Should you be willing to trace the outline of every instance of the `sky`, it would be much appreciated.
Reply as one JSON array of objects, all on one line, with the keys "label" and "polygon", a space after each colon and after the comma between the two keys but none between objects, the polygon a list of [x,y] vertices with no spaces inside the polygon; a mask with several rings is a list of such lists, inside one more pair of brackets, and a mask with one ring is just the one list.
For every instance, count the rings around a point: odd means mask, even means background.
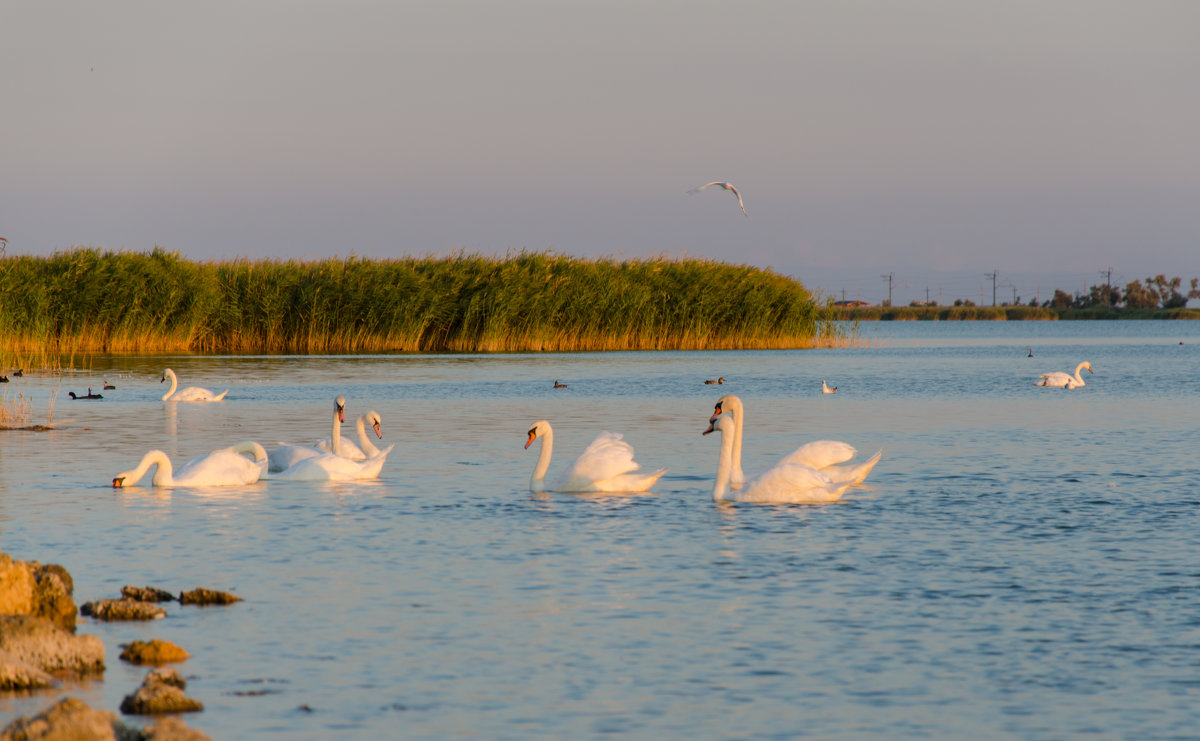
[{"label": "sky", "polygon": [[[191,259],[369,257],[541,251],[588,257],[700,257],[773,268],[832,298],[886,299],[890,274],[894,302],[963,298],[991,304],[993,272],[999,300],[1048,298],[1056,287],[1077,293],[1107,278],[1117,285],[1154,275],[1200,277],[1200,7],[1194,0],[614,0],[395,1],[213,0],[200,3],[0,1],[0,230],[10,254],[44,255],[78,246],[145,252],[159,245]],[[743,216],[733,195],[713,187],[691,196],[686,191],[715,179],[738,186],[749,216]]]}]

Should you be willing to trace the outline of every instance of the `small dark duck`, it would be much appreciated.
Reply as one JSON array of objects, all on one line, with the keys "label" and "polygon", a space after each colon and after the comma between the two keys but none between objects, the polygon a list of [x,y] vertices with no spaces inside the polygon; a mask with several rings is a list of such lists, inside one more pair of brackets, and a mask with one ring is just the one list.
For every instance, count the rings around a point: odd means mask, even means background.
[{"label": "small dark duck", "polygon": [[72,400],[84,400],[101,399],[104,397],[100,394],[93,393],[91,388],[89,386],[87,395],[81,396],[76,395],[73,391],[68,393]]},{"label": "small dark duck", "polygon": [[557,379],[554,382],[554,388],[558,389],[559,388],[568,388],[567,384],[560,383]]},{"label": "small dark duck", "polygon": [[725,379],[722,377],[717,378],[719,379],[713,380],[706,380],[703,382],[707,385],[722,385]]}]

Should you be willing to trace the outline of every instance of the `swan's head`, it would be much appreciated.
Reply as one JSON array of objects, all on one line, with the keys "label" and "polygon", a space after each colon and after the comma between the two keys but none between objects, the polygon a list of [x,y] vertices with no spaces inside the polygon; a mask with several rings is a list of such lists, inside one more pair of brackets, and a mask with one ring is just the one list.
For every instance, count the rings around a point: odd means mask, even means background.
[{"label": "swan's head", "polygon": [[377,439],[382,439],[381,422],[381,416],[376,412],[372,410],[367,412],[366,419],[374,431],[377,436]]},{"label": "swan's head", "polygon": [[725,395],[718,400],[714,407],[714,412],[710,418],[710,422],[714,421],[724,412],[733,413],[741,408],[741,399],[735,395]]},{"label": "swan's head", "polygon": [[343,396],[338,396],[335,400],[335,414],[337,415],[339,423],[344,423],[345,417],[345,400]]},{"label": "swan's head", "polygon": [[733,431],[735,424],[731,416],[718,413],[711,418],[708,428],[702,432],[702,435],[707,435],[715,431],[718,431],[724,434],[728,431]]},{"label": "swan's head", "polygon": [[1090,362],[1085,361],[1082,365],[1082,367],[1088,371],[1089,373],[1093,373],[1092,368],[1090,364]]},{"label": "swan's head", "polygon": [[538,436],[544,436],[549,428],[549,423],[545,420],[539,420],[530,427],[527,433],[527,441],[524,447],[526,450],[530,447]]},{"label": "swan's head", "polygon": [[173,370],[168,368],[164,372],[160,380],[160,383],[167,381],[168,377],[175,378],[175,374],[174,374]]},{"label": "swan's head", "polygon": [[123,488],[124,482],[128,475],[128,473],[123,473],[113,478],[112,483],[112,488]]}]

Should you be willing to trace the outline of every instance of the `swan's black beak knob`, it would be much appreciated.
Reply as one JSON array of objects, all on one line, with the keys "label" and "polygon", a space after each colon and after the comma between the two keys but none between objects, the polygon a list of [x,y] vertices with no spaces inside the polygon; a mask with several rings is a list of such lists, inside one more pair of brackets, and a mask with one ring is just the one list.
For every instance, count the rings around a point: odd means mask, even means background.
[{"label": "swan's black beak knob", "polygon": [[122,488],[124,479],[124,477],[117,477],[112,480],[112,488]]}]

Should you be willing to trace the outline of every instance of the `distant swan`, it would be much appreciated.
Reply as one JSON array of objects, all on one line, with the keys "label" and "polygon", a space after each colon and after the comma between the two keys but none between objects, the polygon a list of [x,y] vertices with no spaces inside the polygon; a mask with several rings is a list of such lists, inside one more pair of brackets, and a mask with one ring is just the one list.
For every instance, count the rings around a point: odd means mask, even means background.
[{"label": "distant swan", "polygon": [[693,194],[697,193],[715,185],[733,193],[737,200],[744,215],[749,216],[746,212],[742,198],[739,192],[731,183],[720,181],[713,181],[704,185],[689,190],[688,193]]},{"label": "distant swan", "polygon": [[[246,485],[256,483],[266,468],[267,454],[261,445],[255,442],[246,442],[232,447],[215,450],[208,454],[193,459],[185,464],[176,472],[166,454],[160,450],[152,450],[146,453],[137,468],[118,474],[112,481],[112,487],[117,488],[137,484],[152,466],[158,465],[151,484],[160,487],[198,487]],[[254,455],[253,461],[245,455]]]},{"label": "distant swan", "polygon": [[[378,439],[382,439],[381,418],[377,412],[372,410],[360,415],[355,424],[357,437],[359,441],[357,445],[353,442],[345,439],[341,439],[339,430],[340,450],[339,455],[354,460],[364,460],[378,454],[379,450],[371,441],[365,430],[366,425],[370,425]],[[332,437],[319,440],[316,447],[324,452],[333,452]]]},{"label": "distant swan", "polygon": [[[854,447],[844,442],[829,440],[819,440],[807,443],[781,459],[779,464],[792,463],[804,465],[819,471],[836,483],[855,484],[861,483],[881,458],[882,450],[864,462],[854,465],[840,465],[854,458],[857,452]],[[741,399],[735,395],[727,395],[720,398],[714,408],[710,423],[723,414],[732,416],[734,427],[732,458],[731,485],[735,490],[741,487],[745,479],[741,461],[742,453],[742,436],[745,423],[745,411]]]},{"label": "distant swan", "polygon": [[822,394],[834,394],[838,391],[836,386],[832,387],[828,386],[825,380],[822,380]]},{"label": "distant swan", "polygon": [[[268,453],[269,462],[268,467],[268,473],[272,474],[286,470],[302,460],[321,455],[327,452],[340,453],[342,449],[340,430],[341,425],[344,420],[345,398],[339,395],[334,401],[332,419],[331,437],[318,442],[318,446],[295,445],[282,443]],[[326,450],[318,447],[322,441],[327,445]]]},{"label": "distant swan", "polygon": [[732,462],[736,424],[729,415],[720,415],[711,421],[705,435],[717,430],[721,435],[721,444],[718,467],[712,495],[715,502],[728,501],[759,503],[821,503],[837,501],[851,485],[849,482],[837,483],[820,471],[802,464],[782,462],[745,481],[741,489],[735,492],[729,490],[732,471]]},{"label": "distant swan", "polygon": [[553,431],[548,421],[540,419],[529,428],[525,448],[529,448],[537,438],[542,437],[542,447],[529,484],[530,491],[537,493],[548,491],[561,492],[640,492],[649,490],[667,469],[661,469],[651,472],[639,472],[640,466],[633,460],[634,452],[632,446],[622,440],[622,435],[602,431],[554,482],[546,483],[545,476],[551,459],[553,443]]},{"label": "distant swan", "polygon": [[1069,389],[1085,386],[1085,382],[1080,375],[1081,370],[1086,369],[1089,373],[1093,372],[1089,361],[1083,361],[1076,368],[1073,376],[1063,372],[1053,372],[1039,375],[1039,380],[1034,382],[1034,385],[1045,387],[1063,387]]},{"label": "distant swan", "polygon": [[229,391],[227,390],[218,395],[214,395],[211,391],[203,388],[191,387],[176,392],[178,384],[177,377],[173,370],[168,368],[164,373],[160,382],[164,382],[170,379],[170,388],[162,398],[163,401],[205,402],[214,401],[221,401]]}]

